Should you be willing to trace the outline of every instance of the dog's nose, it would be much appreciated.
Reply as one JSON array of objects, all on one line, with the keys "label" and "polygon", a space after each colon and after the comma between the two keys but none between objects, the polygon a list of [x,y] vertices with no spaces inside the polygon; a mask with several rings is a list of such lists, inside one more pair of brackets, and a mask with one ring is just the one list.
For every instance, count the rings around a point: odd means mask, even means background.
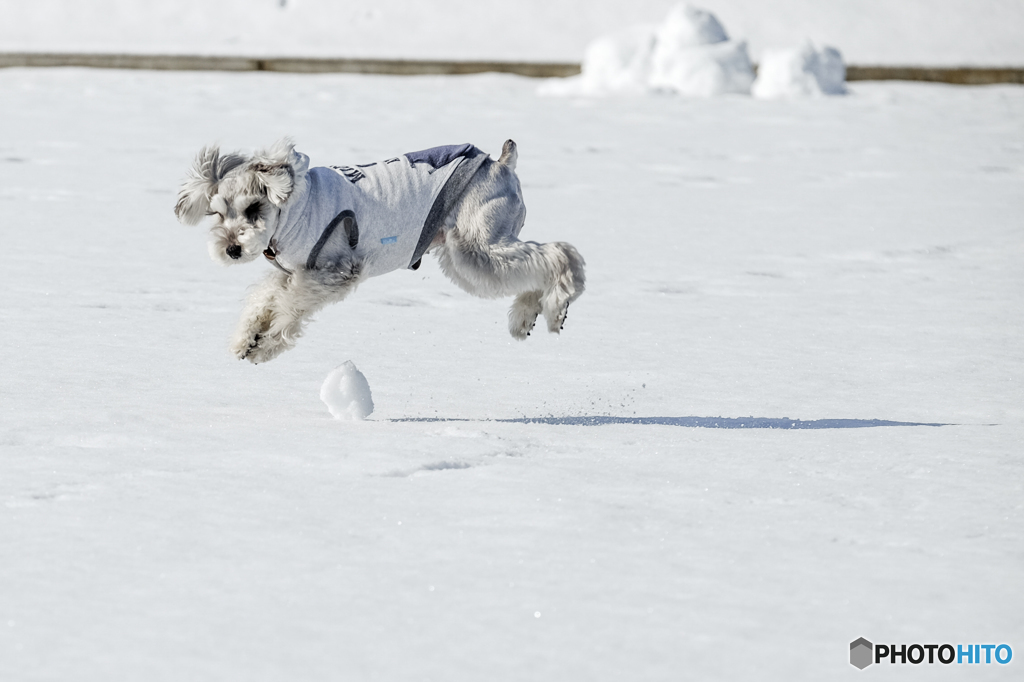
[{"label": "dog's nose", "polygon": [[241,245],[234,244],[227,247],[226,251],[228,256],[234,259],[240,258],[242,252]]}]

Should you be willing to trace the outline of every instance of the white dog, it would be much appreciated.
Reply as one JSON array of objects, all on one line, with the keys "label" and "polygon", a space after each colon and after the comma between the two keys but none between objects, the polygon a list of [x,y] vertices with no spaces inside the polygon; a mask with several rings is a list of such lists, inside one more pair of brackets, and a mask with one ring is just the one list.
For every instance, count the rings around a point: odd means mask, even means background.
[{"label": "white dog", "polygon": [[364,165],[308,168],[308,156],[295,151],[293,142],[286,139],[251,157],[236,153],[221,155],[217,147],[202,148],[179,192],[175,213],[181,222],[195,225],[207,215],[216,216],[209,243],[212,259],[225,264],[246,263],[263,256],[277,267],[251,290],[230,348],[235,355],[255,363],[269,361],[295,344],[307,319],[324,305],[342,300],[365,278],[402,268],[418,269],[423,253],[434,251],[445,275],[466,292],[483,297],[516,296],[508,317],[511,336],[525,340],[540,313],[555,334],[563,327],[568,305],[584,292],[584,261],[572,244],[557,242],[543,244],[518,240],[525,218],[525,207],[516,173],[517,150],[514,141],[507,140],[497,162],[472,145],[438,147]]}]

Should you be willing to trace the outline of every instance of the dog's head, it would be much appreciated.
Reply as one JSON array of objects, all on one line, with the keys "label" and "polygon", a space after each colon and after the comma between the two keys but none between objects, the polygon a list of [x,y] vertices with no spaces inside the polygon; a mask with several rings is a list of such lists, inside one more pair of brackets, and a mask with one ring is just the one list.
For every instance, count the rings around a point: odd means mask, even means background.
[{"label": "dog's head", "polygon": [[229,264],[249,262],[261,255],[272,239],[282,208],[304,186],[309,158],[295,150],[292,140],[284,139],[266,150],[260,151],[250,157],[236,153],[221,155],[218,147],[205,147],[200,151],[179,191],[175,214],[182,223],[195,225],[208,215],[214,217],[215,223],[211,226],[209,245],[211,257],[218,262]]}]

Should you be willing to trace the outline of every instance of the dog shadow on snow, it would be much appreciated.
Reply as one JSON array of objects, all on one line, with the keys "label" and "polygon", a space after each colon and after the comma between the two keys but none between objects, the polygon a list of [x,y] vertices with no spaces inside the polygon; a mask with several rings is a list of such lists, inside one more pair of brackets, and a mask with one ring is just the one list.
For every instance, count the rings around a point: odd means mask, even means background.
[{"label": "dog shadow on snow", "polygon": [[570,426],[598,426],[618,424],[637,425],[659,425],[698,428],[739,429],[836,429],[911,426],[926,426],[935,427],[952,425],[941,423],[906,422],[874,419],[833,419],[805,420],[781,418],[743,417],[738,418],[716,417],[626,417],[604,416],[550,416],[546,417],[528,417],[497,419],[478,419],[429,417],[411,417],[390,419],[391,422],[482,422],[540,424]]},{"label": "dog shadow on snow", "polygon": [[[558,426],[598,426],[620,424],[677,426],[695,428],[740,429],[839,429],[904,426],[924,426],[929,427],[950,426],[956,424],[911,422],[871,419],[833,419],[805,420],[781,418],[742,417],[738,418],[716,417],[626,417],[604,416],[549,416],[545,417],[528,417],[497,419],[483,419],[428,417],[407,417],[382,420],[388,422],[455,423],[505,423],[542,424]],[[396,470],[382,475],[389,477],[404,477],[445,470],[471,468],[474,464],[462,461],[443,460],[406,470]]]}]

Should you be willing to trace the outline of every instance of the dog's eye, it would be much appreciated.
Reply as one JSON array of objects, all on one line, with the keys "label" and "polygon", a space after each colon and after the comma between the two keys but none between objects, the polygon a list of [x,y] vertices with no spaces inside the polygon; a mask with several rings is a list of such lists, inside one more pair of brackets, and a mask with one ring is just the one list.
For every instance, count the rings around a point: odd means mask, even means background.
[{"label": "dog's eye", "polygon": [[245,217],[249,222],[253,223],[259,218],[260,214],[260,202],[254,202],[248,206],[245,211]]}]

